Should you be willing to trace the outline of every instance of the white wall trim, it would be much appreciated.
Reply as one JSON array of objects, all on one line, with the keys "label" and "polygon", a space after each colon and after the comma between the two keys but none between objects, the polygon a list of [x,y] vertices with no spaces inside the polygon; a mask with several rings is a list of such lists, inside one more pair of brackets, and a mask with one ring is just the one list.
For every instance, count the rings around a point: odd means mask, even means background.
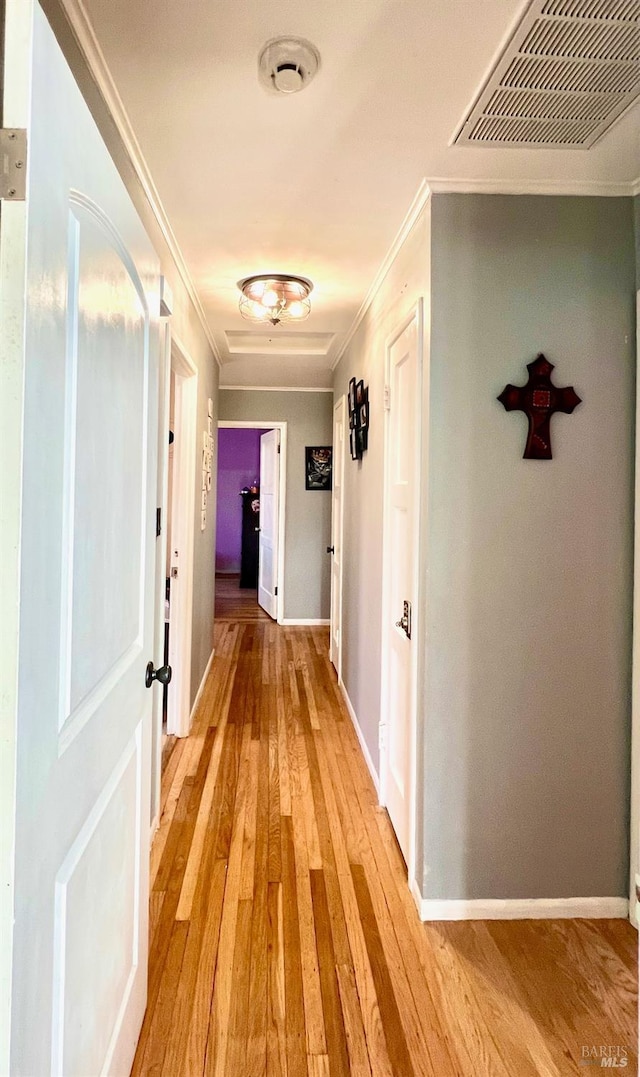
[{"label": "white wall trim", "polygon": [[314,387],[259,385],[227,385],[219,384],[219,391],[240,391],[263,392],[293,392],[316,393],[334,393],[333,387]]},{"label": "white wall trim", "polygon": [[[157,439],[158,443],[158,470],[156,506],[161,507],[161,534],[156,540],[154,641],[154,662],[157,667],[164,665],[166,573],[168,533],[169,529],[168,508],[169,444],[167,433],[170,425],[171,327],[170,318],[162,316],[160,321],[162,345],[161,350]],[[152,727],[152,778],[151,801],[152,812],[157,818],[155,825],[159,825],[161,798],[162,744],[163,730],[163,692],[153,692]]]},{"label": "white wall trim", "polygon": [[591,919],[626,919],[628,915],[628,899],[618,897],[587,897],[536,899],[504,899],[451,900],[421,899],[417,885],[412,890],[422,921],[455,921],[480,919],[493,920],[586,918]]},{"label": "white wall trim", "polygon": [[388,251],[338,352],[337,356],[331,367],[332,371],[336,369],[386,277],[398,254],[428,202],[431,195],[431,188],[427,180],[422,180],[417,192],[395,238]]},{"label": "white wall trim", "polygon": [[215,655],[215,646],[211,652],[192,706],[190,716],[190,726],[192,723],[194,718],[202,695],[210,672]]},{"label": "white wall trim", "polygon": [[265,431],[276,429],[280,431],[280,482],[278,508],[278,574],[277,585],[278,589],[277,600],[277,622],[281,626],[284,622],[285,580],[286,497],[287,491],[288,445],[288,422],[280,420],[218,420],[218,429],[260,429]]},{"label": "white wall trim", "polygon": [[318,619],[312,618],[308,619],[292,618],[283,618],[279,623],[284,626],[326,626],[330,624],[330,619]]},{"label": "white wall trim", "polygon": [[82,0],[58,0],[89,71],[103,99],[164,239],[201,324],[217,363],[221,366],[220,353],[210,328],[194,282],[176,238],[129,118],[112,76]]},{"label": "white wall trim", "polygon": [[488,194],[590,196],[605,196],[609,197],[632,196],[640,193],[640,177],[632,182],[589,181],[576,181],[494,180],[433,177],[422,181],[400,228],[380,267],[331,366],[332,371],[337,368],[362,321],[384,281],[399,251],[425,207],[432,194],[445,193]]},{"label": "white wall trim", "polygon": [[433,178],[428,181],[432,194],[448,193],[483,194],[581,196],[599,196],[614,197],[629,196],[634,193],[634,182],[617,182],[593,180],[554,181],[523,179],[519,180],[442,178]]},{"label": "white wall trim", "polygon": [[[178,586],[170,603],[169,653],[171,664],[174,668],[174,692],[169,691],[167,722],[167,732],[183,737],[190,733],[190,704],[195,538],[196,482],[196,464],[200,451],[197,430],[198,373],[197,368],[180,340],[172,329],[171,334],[171,369],[175,375],[175,421],[177,435],[174,446],[170,565],[178,568]],[[174,555],[175,548],[179,551],[177,564]]]},{"label": "white wall trim", "polygon": [[344,683],[341,678],[338,683],[350,718],[354,728],[366,763],[375,788],[376,794],[379,800],[380,789],[379,778],[374,765],[367,745],[364,739],[358,720],[357,716]]},{"label": "white wall trim", "polygon": [[[3,600],[2,640],[2,689],[0,703],[2,718],[2,736],[0,740],[0,1073],[10,1073],[10,1046],[12,1011],[13,932],[15,893],[16,805],[20,602],[21,595],[23,426],[25,356],[27,203],[6,201],[2,204],[2,227],[0,231],[0,317],[3,329],[0,339],[0,438],[2,461],[2,495],[0,499],[0,577]],[[4,95],[4,124],[13,127],[27,127],[30,121],[33,3],[22,0],[8,0],[6,5]]]},{"label": "white wall trim", "polygon": [[422,909],[424,903],[417,879],[412,879],[414,880],[408,879],[410,892],[414,900],[418,914],[421,920],[424,921],[429,918],[423,914]]}]

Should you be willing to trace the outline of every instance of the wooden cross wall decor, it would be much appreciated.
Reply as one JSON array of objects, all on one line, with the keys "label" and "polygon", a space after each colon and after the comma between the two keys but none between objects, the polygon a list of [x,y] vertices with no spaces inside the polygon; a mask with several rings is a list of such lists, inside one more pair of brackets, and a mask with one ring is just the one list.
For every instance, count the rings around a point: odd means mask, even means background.
[{"label": "wooden cross wall decor", "polygon": [[551,373],[554,367],[543,354],[539,354],[536,359],[527,365],[529,379],[526,385],[519,387],[508,384],[497,399],[502,403],[507,411],[520,410],[527,415],[529,422],[528,435],[523,458],[545,460],[552,459],[552,453],[550,433],[550,419],[555,412],[572,413],[581,400],[572,387],[558,388],[551,382]]}]

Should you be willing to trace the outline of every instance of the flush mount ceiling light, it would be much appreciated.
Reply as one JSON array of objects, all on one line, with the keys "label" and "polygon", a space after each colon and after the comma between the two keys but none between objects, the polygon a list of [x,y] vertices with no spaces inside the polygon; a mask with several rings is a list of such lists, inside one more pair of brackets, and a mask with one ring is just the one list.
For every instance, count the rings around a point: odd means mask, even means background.
[{"label": "flush mount ceiling light", "polygon": [[282,322],[303,320],[309,315],[311,307],[309,296],[313,288],[312,282],[306,278],[279,274],[263,274],[249,277],[237,282],[241,293],[239,308],[243,317],[250,321],[263,324],[269,322],[275,326]]}]

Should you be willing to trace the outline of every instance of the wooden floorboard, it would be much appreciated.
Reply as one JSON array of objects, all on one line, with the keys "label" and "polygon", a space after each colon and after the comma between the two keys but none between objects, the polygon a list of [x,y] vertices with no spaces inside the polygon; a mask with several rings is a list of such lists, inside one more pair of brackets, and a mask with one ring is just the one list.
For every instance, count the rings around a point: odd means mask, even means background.
[{"label": "wooden floorboard", "polygon": [[215,618],[217,622],[250,623],[256,622],[271,623],[271,618],[257,603],[257,590],[253,588],[239,588],[239,577],[233,576],[217,576],[215,583]]},{"label": "wooden floorboard", "polygon": [[420,924],[407,884],[405,869],[387,814],[377,806],[375,791],[328,659],[326,628],[279,628],[258,609],[254,595],[238,596],[236,583],[217,580],[220,615],[216,630],[216,655],[198,707],[191,736],[173,745],[162,778],[160,826],[152,848],[149,1001],[132,1074],[168,1077],[556,1077],[585,1074],[584,1049],[624,1047],[628,1053],[627,1075],[637,1074],[637,937],[626,921],[517,921]]}]

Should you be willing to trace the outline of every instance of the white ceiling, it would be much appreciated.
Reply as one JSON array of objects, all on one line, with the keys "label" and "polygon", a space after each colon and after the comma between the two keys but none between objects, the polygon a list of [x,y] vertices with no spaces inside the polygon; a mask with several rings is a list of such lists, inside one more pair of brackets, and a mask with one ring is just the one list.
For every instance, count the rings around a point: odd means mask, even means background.
[{"label": "white ceiling", "polygon": [[[330,367],[424,177],[452,181],[487,182],[487,189],[549,188],[598,192],[616,184],[632,184],[640,174],[640,106],[636,105],[590,150],[512,149],[453,146],[449,144],[505,40],[527,4],[526,0],[183,0],[83,0],[198,292],[222,360],[221,384],[331,385]],[[314,280],[311,317],[296,330],[277,328],[256,338],[237,310],[237,281],[251,273],[292,272]],[[321,72],[301,94],[281,98],[264,92],[257,80],[257,56],[267,39],[286,34],[308,38],[321,51]]]}]

